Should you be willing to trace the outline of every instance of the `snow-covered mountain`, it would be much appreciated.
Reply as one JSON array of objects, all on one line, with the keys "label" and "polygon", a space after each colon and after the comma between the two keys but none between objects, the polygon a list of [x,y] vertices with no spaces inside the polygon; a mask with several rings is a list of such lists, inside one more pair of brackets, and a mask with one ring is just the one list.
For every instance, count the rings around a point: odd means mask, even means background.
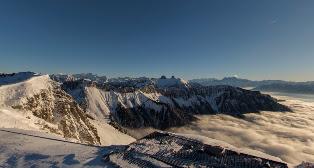
[{"label": "snow-covered mountain", "polygon": [[61,89],[58,83],[50,79],[49,75],[36,75],[30,76],[29,73],[19,73],[11,75],[4,75],[0,77],[0,81],[10,81],[11,84],[0,86],[0,127],[15,128],[44,131],[59,135],[67,139],[72,139],[80,142],[92,144],[101,144],[103,141],[101,136],[105,134],[100,133],[101,129],[97,131],[97,127],[105,128],[112,132],[120,132],[109,125],[108,126],[90,120],[86,114],[71,96]]},{"label": "snow-covered mountain", "polygon": [[194,120],[193,114],[215,114],[220,113],[229,114],[235,116],[242,116],[243,113],[256,112],[263,110],[272,111],[290,111],[290,109],[280,104],[273,98],[255,91],[250,91],[229,86],[203,86],[196,84],[190,83],[178,78],[131,78],[109,81],[102,84],[96,83],[92,81],[88,82],[83,80],[69,81],[63,83],[62,88],[68,93],[73,96],[85,111],[93,118],[99,120],[109,120],[114,122],[121,126],[128,127],[153,127],[162,129],[173,126],[177,126],[186,124]]},{"label": "snow-covered mountain", "polygon": [[[251,91],[235,87],[222,85],[216,86],[204,86],[173,77],[169,78],[164,77],[158,78],[125,78],[107,79],[103,81],[94,80],[85,78],[73,78],[66,74],[61,80],[48,75],[43,75],[27,72],[29,73],[1,74],[0,79],[0,117],[0,127],[4,128],[29,130],[37,132],[46,132],[63,140],[73,141],[87,144],[116,145],[122,145],[131,144],[122,148],[118,153],[110,153],[106,158],[109,165],[113,163],[124,163],[128,166],[135,166],[129,161],[143,165],[138,159],[150,162],[158,160],[161,165],[179,166],[193,165],[195,162],[188,162],[189,157],[193,157],[200,152],[207,153],[201,150],[207,149],[216,151],[216,147],[192,142],[188,139],[177,136],[163,135],[155,137],[146,137],[134,143],[135,139],[122,132],[135,128],[150,127],[161,129],[189,124],[192,120],[197,120],[194,114],[225,114],[240,117],[246,117],[242,114],[263,111],[291,111],[288,107],[282,105],[269,95],[264,95],[257,91]],[[278,161],[263,157],[266,155],[240,154],[234,149],[224,149],[228,154],[226,159],[238,158],[243,162],[247,160],[259,160],[256,164],[263,165],[267,162],[271,165],[277,165]],[[30,162],[24,159],[29,155],[22,156],[18,155],[13,165],[28,165],[32,164],[41,165],[49,164],[55,158],[60,159],[58,152],[53,152],[50,158],[49,148],[43,148],[49,157],[45,158],[46,163]],[[175,158],[171,161],[161,157],[164,153]],[[197,161],[205,165],[211,163],[211,159]],[[6,144],[0,149],[4,149],[14,156],[14,150],[7,150]],[[4,164],[11,161],[9,156]],[[84,158],[84,167],[88,159]],[[132,150],[136,155],[129,155]],[[278,164],[285,168],[284,163]],[[181,152],[175,153],[176,148]],[[192,145],[191,150],[186,148]],[[189,154],[186,158],[184,154]]]},{"label": "snow-covered mountain", "polygon": [[[229,86],[203,86],[185,81],[179,78],[172,77],[170,78],[163,77],[159,78],[128,78],[110,79],[105,82],[101,81],[97,78],[93,80],[84,78],[70,78],[68,74],[63,76],[64,82],[58,79],[53,75],[41,75],[33,73],[19,73],[15,74],[2,75],[0,81],[5,81],[11,83],[0,87],[1,115],[14,117],[13,121],[17,121],[16,116],[23,119],[24,123],[31,123],[26,125],[30,127],[35,127],[55,133],[67,138],[77,139],[82,142],[96,144],[101,143],[101,138],[95,127],[95,123],[108,124],[102,126],[107,128],[111,127],[108,123],[117,128],[126,127],[130,128],[151,127],[160,129],[164,129],[173,126],[179,126],[187,124],[196,119],[193,115],[198,114],[214,114],[221,113],[236,116],[241,116],[245,113],[258,112],[262,110],[273,111],[290,111],[289,108],[280,104],[273,98],[255,91],[250,91]],[[90,74],[86,76],[94,76]]]}]

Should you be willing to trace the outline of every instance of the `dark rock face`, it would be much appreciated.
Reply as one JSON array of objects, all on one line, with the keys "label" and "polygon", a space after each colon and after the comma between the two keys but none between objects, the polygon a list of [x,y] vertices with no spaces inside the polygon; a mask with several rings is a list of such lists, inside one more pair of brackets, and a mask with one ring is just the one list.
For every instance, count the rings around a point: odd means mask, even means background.
[{"label": "dark rock face", "polygon": [[118,123],[119,124],[125,127],[137,128],[144,127],[152,127],[161,129],[165,129],[169,127],[176,126],[182,126],[189,123],[190,122],[196,120],[196,118],[192,115],[186,112],[179,109],[169,107],[166,103],[161,110],[162,111],[156,111],[153,109],[146,109],[145,107],[139,106],[135,108],[125,108],[120,105],[116,108],[116,115],[112,115],[112,119]]},{"label": "dark rock face", "polygon": [[127,146],[122,150],[110,153],[104,156],[104,160],[112,165],[119,167],[204,167],[227,168],[250,168],[254,167],[284,168],[288,168],[287,164],[277,160],[273,160],[269,158],[264,158],[261,156],[256,156],[225,148],[221,146],[216,146],[205,144],[193,139],[167,133],[155,132]]},{"label": "dark rock face", "polygon": [[[70,81],[63,83],[62,88],[76,99],[83,109],[87,109],[89,105],[85,91],[87,87],[96,87],[101,92],[106,92],[101,98],[103,102],[98,102],[97,107],[99,103],[107,104],[110,111],[110,118],[119,125],[126,127],[152,127],[162,129],[174,126],[182,126],[196,119],[192,115],[199,114],[216,114],[220,113],[225,114],[242,117],[246,113],[252,113],[262,111],[291,111],[289,108],[278,103],[277,100],[268,95],[262,94],[257,91],[251,91],[235,87],[222,85],[218,86],[204,86],[193,84],[180,83],[180,80],[172,79],[168,81],[176,84],[167,86],[164,82],[162,87],[158,87],[155,81],[147,78],[142,78],[137,81],[129,79],[123,82],[117,81],[100,84],[81,80],[75,81]],[[155,95],[158,94],[154,99],[146,95]],[[157,107],[159,108],[152,108],[152,106]]]}]

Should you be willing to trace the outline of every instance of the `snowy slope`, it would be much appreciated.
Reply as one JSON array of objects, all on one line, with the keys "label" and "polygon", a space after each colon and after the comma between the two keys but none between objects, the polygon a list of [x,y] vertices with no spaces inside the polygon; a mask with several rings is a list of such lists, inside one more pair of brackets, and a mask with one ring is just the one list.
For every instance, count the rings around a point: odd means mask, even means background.
[{"label": "snowy slope", "polygon": [[105,165],[101,160],[101,156],[108,151],[108,150],[101,147],[78,144],[65,141],[61,138],[44,133],[40,132],[28,131],[16,129],[6,129],[0,128],[0,167],[13,168],[43,167],[104,167]]},{"label": "snowy slope", "polygon": [[109,117],[110,113],[110,111],[108,103],[104,94],[102,91],[94,87],[89,87],[85,88],[86,92],[87,106],[86,112],[90,115],[96,119],[101,120],[107,119]]},{"label": "snowy slope", "polygon": [[170,99],[158,93],[145,93],[138,91],[127,93],[121,93],[113,91],[104,91],[95,87],[86,87],[85,90],[87,103],[87,107],[86,111],[97,120],[101,120],[109,118],[110,113],[111,114],[115,115],[118,105],[120,105],[124,108],[134,108],[140,106],[145,106],[145,108],[151,109],[157,111],[161,111],[163,105],[159,105],[155,102],[167,103],[173,105]]},{"label": "snowy slope", "polygon": [[57,126],[49,123],[44,120],[37,117],[33,116],[31,112],[23,111],[16,110],[11,108],[0,108],[0,128],[15,128],[28,130],[43,131],[43,125],[48,124],[50,124],[51,127],[55,126],[57,129]]},{"label": "snowy slope", "polygon": [[98,135],[100,138],[100,142],[102,146],[119,145],[126,145],[135,141],[136,140],[132,137],[121,132],[110,125],[104,122],[95,120],[91,120],[91,122],[97,130],[98,134]]}]

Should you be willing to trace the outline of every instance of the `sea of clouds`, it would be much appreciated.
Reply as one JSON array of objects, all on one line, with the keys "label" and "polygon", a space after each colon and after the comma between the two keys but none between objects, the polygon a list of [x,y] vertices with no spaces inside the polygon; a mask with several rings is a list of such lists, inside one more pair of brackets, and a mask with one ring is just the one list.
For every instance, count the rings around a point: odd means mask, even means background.
[{"label": "sea of clouds", "polygon": [[246,114],[244,119],[237,118],[226,115],[204,115],[198,116],[199,121],[187,126],[169,129],[169,131],[180,133],[203,135],[212,138],[226,142],[237,147],[257,150],[280,158],[291,165],[299,164],[303,161],[314,162],[314,101],[303,101],[292,97],[282,96],[275,96],[279,99],[285,99],[281,103],[286,105],[293,109],[293,112],[262,112],[259,114]]}]

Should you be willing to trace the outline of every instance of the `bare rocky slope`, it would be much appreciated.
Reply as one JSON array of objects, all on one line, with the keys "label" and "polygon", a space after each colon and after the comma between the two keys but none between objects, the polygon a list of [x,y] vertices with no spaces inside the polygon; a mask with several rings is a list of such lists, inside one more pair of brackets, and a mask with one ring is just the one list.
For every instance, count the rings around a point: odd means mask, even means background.
[{"label": "bare rocky slope", "polygon": [[66,138],[71,138],[79,140],[80,142],[92,144],[99,144],[100,140],[96,129],[89,121],[85,113],[75,101],[72,97],[62,90],[58,85],[52,84],[51,88],[42,90],[37,94],[35,94],[27,98],[25,103],[21,104],[21,106],[14,106],[14,108],[25,110],[32,111],[33,115],[37,117],[41,118],[50,123],[55,123],[59,126],[57,129],[49,127],[48,124],[44,126],[51,131],[56,133],[61,134]]}]

